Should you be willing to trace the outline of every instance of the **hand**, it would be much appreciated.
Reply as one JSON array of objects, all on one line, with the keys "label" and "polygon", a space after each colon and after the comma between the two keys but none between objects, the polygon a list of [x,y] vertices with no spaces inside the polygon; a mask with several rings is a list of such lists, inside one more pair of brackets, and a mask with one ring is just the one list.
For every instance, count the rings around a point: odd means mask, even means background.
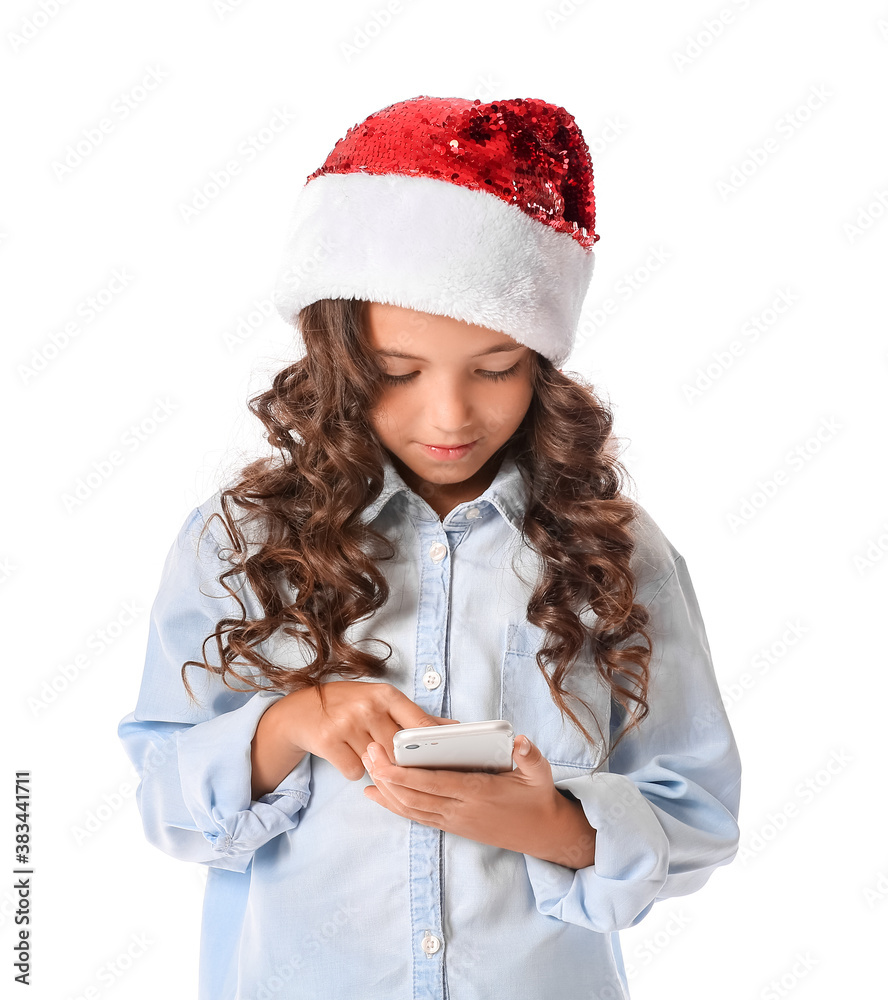
[{"label": "hand", "polygon": [[[497,774],[396,766],[387,749],[371,742],[367,752],[375,755],[375,761],[368,756],[362,758],[375,784],[364,788],[365,795],[399,816],[480,842],[546,859],[561,860],[561,845],[557,843],[563,819],[568,819],[566,832],[574,841],[579,831],[576,813],[555,786],[550,765],[539,749],[524,736],[517,736],[512,755],[518,769]],[[522,745],[530,748],[526,756],[519,752]]]},{"label": "hand", "polygon": [[309,752],[330,762],[349,780],[358,780],[366,774],[360,758],[369,742],[373,741],[385,747],[393,756],[393,736],[399,729],[451,724],[458,721],[429,715],[393,685],[383,682],[336,681],[323,684],[324,704],[317,688],[307,687],[286,695],[270,707],[265,714],[274,713],[273,720],[282,737],[289,742],[291,752]]}]

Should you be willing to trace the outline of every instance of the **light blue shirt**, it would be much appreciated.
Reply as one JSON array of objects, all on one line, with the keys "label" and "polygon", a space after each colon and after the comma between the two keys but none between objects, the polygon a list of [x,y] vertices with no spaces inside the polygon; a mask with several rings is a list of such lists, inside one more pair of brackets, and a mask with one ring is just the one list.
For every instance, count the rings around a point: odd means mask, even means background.
[{"label": "light blue shirt", "polygon": [[[617,932],[642,920],[656,901],[693,892],[737,854],[740,765],[737,747],[720,697],[701,614],[685,562],[643,508],[636,526],[637,598],[651,613],[651,714],[593,774],[601,755],[559,712],[534,659],[545,633],[526,621],[526,606],[541,562],[519,534],[527,493],[516,462],[507,456],[487,491],[441,518],[405,484],[388,459],[383,492],[361,516],[398,545],[396,558],[379,563],[391,588],[388,603],[371,619],[351,627],[346,638],[381,637],[393,646],[386,679],[428,713],[465,722],[504,718],[533,741],[550,762],[556,786],[578,799],[597,834],[594,864],[579,870],[439,831],[401,817],[363,795],[370,776],[351,782],[325,759],[308,753],[272,792],[251,800],[251,742],[260,717],[281,692],[231,692],[209,671],[189,667],[188,678],[204,708],[190,707],[179,675],[182,662],[200,658],[201,644],[223,615],[240,619],[239,607],[219,586],[220,555],[228,540],[217,518],[197,549],[197,537],[211,512],[220,510],[218,492],[190,513],[169,553],[151,615],[146,664],[135,711],[120,720],[119,735],[141,779],[136,796],[148,841],[172,857],[208,866],[200,953],[200,1000],[488,1000],[492,998],[620,1000],[629,996]],[[592,706],[603,728],[616,725],[608,692],[589,655],[575,666],[565,682]],[[262,647],[271,660],[297,667],[310,661],[300,644],[284,637]],[[262,615],[256,596],[245,588],[241,594],[251,618]],[[567,699],[593,736],[596,724],[577,702]]]}]

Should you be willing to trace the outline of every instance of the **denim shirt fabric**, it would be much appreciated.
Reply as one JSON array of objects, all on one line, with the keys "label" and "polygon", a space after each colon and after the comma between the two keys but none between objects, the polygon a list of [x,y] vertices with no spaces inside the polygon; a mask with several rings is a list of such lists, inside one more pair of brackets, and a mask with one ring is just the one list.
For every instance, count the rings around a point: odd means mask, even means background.
[{"label": "denim shirt fabric", "polygon": [[[407,486],[387,457],[384,489],[361,518],[396,543],[397,556],[380,564],[391,589],[388,603],[370,619],[349,627],[348,640],[381,637],[393,647],[386,679],[430,714],[467,722],[503,718],[532,740],[549,760],[557,787],[577,799],[597,834],[594,864],[579,870],[460,837],[400,817],[362,795],[370,776],[351,782],[326,760],[308,753],[271,793],[251,799],[251,741],[262,714],[282,692],[232,692],[211,672],[189,667],[188,678],[201,704],[190,705],[179,674],[183,661],[200,658],[201,645],[223,615],[240,619],[238,604],[217,583],[228,538],[217,518],[197,546],[206,519],[220,509],[218,492],[189,514],[167,557],[151,613],[146,661],[136,708],[119,722],[119,736],[140,777],[137,800],[148,842],[175,858],[208,866],[199,958],[200,1000],[313,1000],[360,997],[364,1000],[484,1000],[500,997],[620,1000],[629,996],[617,932],[638,923],[658,900],[694,892],[737,853],[741,761],[718,688],[701,614],[685,562],[642,507],[635,529],[636,599],[648,607],[653,648],[648,718],[625,737],[600,770],[601,744],[590,745],[567,719],[564,723],[534,660],[546,633],[527,621],[526,608],[541,562],[519,536],[527,492],[517,462],[506,456],[489,488],[441,518]],[[573,698],[568,701],[591,734],[616,733],[623,721],[589,655],[583,654],[565,683],[594,708],[592,717]],[[294,639],[273,637],[262,650],[280,664],[306,665],[310,657]],[[250,617],[261,617],[259,602],[241,577],[241,596]]]}]

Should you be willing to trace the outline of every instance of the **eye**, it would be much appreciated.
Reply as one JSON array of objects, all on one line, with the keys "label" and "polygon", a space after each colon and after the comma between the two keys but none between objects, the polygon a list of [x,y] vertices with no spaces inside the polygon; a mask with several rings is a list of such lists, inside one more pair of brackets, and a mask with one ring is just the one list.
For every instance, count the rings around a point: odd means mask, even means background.
[{"label": "eye", "polygon": [[483,377],[495,380],[500,380],[509,378],[517,374],[521,363],[520,361],[510,368],[501,372],[493,372],[485,371],[479,372]]},{"label": "eye", "polygon": [[[479,370],[478,374],[482,377],[493,381],[507,379],[517,374],[521,363],[520,361],[508,369],[500,372],[496,372]],[[418,373],[415,372],[410,374],[401,376],[392,376],[387,374],[383,374],[382,379],[391,384],[404,384],[414,379]]]}]

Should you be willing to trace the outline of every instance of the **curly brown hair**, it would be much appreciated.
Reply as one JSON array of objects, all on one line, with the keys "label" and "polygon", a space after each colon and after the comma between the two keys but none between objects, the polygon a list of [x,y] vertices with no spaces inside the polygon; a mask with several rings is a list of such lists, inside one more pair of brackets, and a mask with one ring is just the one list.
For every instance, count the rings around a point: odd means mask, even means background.
[{"label": "curly brown hair", "polygon": [[[219,517],[232,544],[219,583],[240,604],[241,618],[222,618],[202,646],[203,661],[187,661],[180,670],[190,700],[194,700],[185,669],[193,665],[220,674],[227,688],[229,674],[252,690],[318,688],[322,702],[325,678],[336,672],[352,677],[384,678],[391,650],[382,658],[344,641],[345,630],[386,604],[390,588],[375,561],[394,556],[392,543],[358,518],[383,488],[385,452],[368,419],[382,390],[384,371],[367,340],[363,300],[325,298],[302,309],[297,317],[307,354],[275,374],[270,388],[249,399],[249,409],[263,424],[275,454],[253,460],[240,471],[236,483],[221,491]],[[543,355],[530,351],[533,397],[523,422],[500,451],[513,455],[530,490],[521,538],[541,556],[543,569],[527,606],[527,621],[547,631],[546,642],[535,658],[557,705],[592,743],[596,742],[569,707],[565,696],[578,697],[563,687],[569,671],[588,640],[597,668],[629,722],[620,737],[646,717],[651,645],[646,607],[634,602],[636,581],[630,565],[636,504],[621,492],[630,475],[615,454],[612,411],[595,396],[592,387],[562,374]],[[278,631],[308,645],[315,657],[302,669],[288,669],[268,660],[257,647]],[[264,617],[250,621],[237,592],[245,577],[262,606]],[[269,684],[265,688],[233,669],[239,657]],[[259,525],[259,543],[249,543],[238,522]],[[219,665],[209,664],[205,647],[215,641]],[[586,626],[578,615],[591,607],[595,624]],[[648,645],[626,645],[635,636]],[[232,503],[244,512],[232,517]]]}]

